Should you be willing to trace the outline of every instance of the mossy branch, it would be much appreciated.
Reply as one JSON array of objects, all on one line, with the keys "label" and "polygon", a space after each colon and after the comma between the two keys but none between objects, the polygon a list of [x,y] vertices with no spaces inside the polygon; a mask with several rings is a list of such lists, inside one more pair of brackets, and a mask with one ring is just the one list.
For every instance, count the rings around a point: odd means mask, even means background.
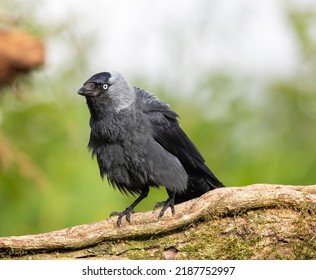
[{"label": "mossy branch", "polygon": [[[236,187],[217,189],[206,194],[198,198],[176,206],[176,214],[172,217],[168,210],[162,219],[156,220],[159,210],[133,214],[131,223],[129,225],[124,219],[122,227],[117,226],[115,217],[104,221],[76,226],[64,229],[41,234],[20,236],[0,237],[0,251],[3,257],[9,257],[13,252],[17,252],[24,254],[47,251],[51,252],[74,251],[89,247],[106,243],[116,242],[117,243],[123,240],[137,240],[141,239],[145,242],[152,239],[153,237],[166,236],[176,232],[185,234],[190,225],[194,224],[198,221],[219,221],[228,216],[233,218],[253,210],[257,211],[271,209],[290,209],[295,212],[303,210],[314,212],[316,208],[316,185],[310,186],[296,186],[258,184],[244,187]],[[315,228],[309,232],[311,240],[316,236],[316,225]],[[52,257],[48,255],[47,258]]]}]

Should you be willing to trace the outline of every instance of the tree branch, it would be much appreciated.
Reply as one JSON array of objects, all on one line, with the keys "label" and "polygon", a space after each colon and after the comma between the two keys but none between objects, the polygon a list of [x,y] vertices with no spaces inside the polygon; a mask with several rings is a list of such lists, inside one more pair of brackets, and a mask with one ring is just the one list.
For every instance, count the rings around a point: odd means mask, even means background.
[{"label": "tree branch", "polygon": [[113,218],[98,222],[76,226],[64,229],[40,234],[32,235],[4,237],[0,237],[0,251],[5,252],[9,252],[13,250],[24,251],[24,252],[38,250],[60,250],[69,249],[76,250],[97,244],[107,241],[133,239],[141,237],[150,237],[163,234],[167,234],[176,230],[181,230],[185,227],[203,218],[221,217],[229,215],[238,215],[247,211],[255,209],[281,208],[302,209],[311,211],[315,211],[316,207],[316,186],[293,186],[277,185],[258,184],[245,187],[236,187],[217,189],[206,194],[198,198],[176,206],[176,214],[172,217],[168,210],[166,214],[162,219],[157,220],[158,210],[133,214],[131,223],[129,225],[124,219],[122,227],[116,226],[116,218]]}]

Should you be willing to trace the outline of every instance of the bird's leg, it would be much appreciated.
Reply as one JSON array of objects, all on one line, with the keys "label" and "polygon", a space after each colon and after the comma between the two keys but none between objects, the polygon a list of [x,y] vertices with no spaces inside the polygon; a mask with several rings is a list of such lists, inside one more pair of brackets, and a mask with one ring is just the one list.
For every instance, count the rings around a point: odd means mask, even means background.
[{"label": "bird's leg", "polygon": [[161,206],[163,206],[163,207],[158,216],[158,219],[160,219],[164,214],[168,207],[172,208],[171,209],[172,215],[176,214],[175,213],[174,203],[175,197],[175,192],[171,194],[170,194],[168,199],[165,201],[161,202],[157,202],[154,207],[154,210]]},{"label": "bird's leg", "polygon": [[134,209],[139,202],[145,198],[146,198],[149,192],[149,187],[145,189],[144,189],[138,198],[129,206],[123,211],[121,212],[113,211],[110,215],[110,217],[114,216],[118,216],[117,223],[118,226],[121,226],[122,220],[122,219],[125,215],[127,221],[130,223],[130,217],[132,216],[130,215],[134,213]]}]

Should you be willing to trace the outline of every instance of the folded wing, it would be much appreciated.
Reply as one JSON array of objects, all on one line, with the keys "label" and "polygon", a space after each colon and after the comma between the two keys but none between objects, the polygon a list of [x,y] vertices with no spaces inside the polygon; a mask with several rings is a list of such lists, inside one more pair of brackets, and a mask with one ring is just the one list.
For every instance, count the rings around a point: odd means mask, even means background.
[{"label": "folded wing", "polygon": [[223,186],[222,184],[205,164],[205,160],[204,159],[196,147],[181,128],[177,120],[178,116],[169,106],[168,104],[157,99],[149,93],[143,90],[136,88],[137,95],[139,98],[137,103],[139,107],[146,115],[151,126],[154,139],[170,153],[177,157],[186,171],[189,177],[188,188],[187,192],[182,195],[182,197],[178,196],[178,202],[184,201],[201,195],[207,191]]}]

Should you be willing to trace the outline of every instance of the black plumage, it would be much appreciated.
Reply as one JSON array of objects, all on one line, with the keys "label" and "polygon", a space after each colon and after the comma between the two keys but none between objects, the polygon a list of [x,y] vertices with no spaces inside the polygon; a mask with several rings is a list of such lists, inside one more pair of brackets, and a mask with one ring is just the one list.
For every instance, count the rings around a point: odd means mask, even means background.
[{"label": "black plumage", "polygon": [[91,133],[88,146],[92,153],[97,159],[101,176],[107,176],[108,180],[112,186],[117,188],[124,193],[131,193],[139,196],[133,203],[122,212],[114,212],[110,215],[118,215],[117,223],[121,226],[121,220],[124,215],[129,222],[134,208],[139,202],[147,196],[150,187],[165,186],[169,197],[166,201],[157,203],[156,206],[163,206],[158,217],[162,216],[169,206],[174,214],[174,205],[200,196],[206,192],[223,186],[206,165],[202,155],[180,127],[177,120],[178,116],[167,103],[161,101],[145,90],[131,86],[118,72],[104,72],[93,75],[77,92],[86,97],[88,107],[91,115],[90,120]]}]

